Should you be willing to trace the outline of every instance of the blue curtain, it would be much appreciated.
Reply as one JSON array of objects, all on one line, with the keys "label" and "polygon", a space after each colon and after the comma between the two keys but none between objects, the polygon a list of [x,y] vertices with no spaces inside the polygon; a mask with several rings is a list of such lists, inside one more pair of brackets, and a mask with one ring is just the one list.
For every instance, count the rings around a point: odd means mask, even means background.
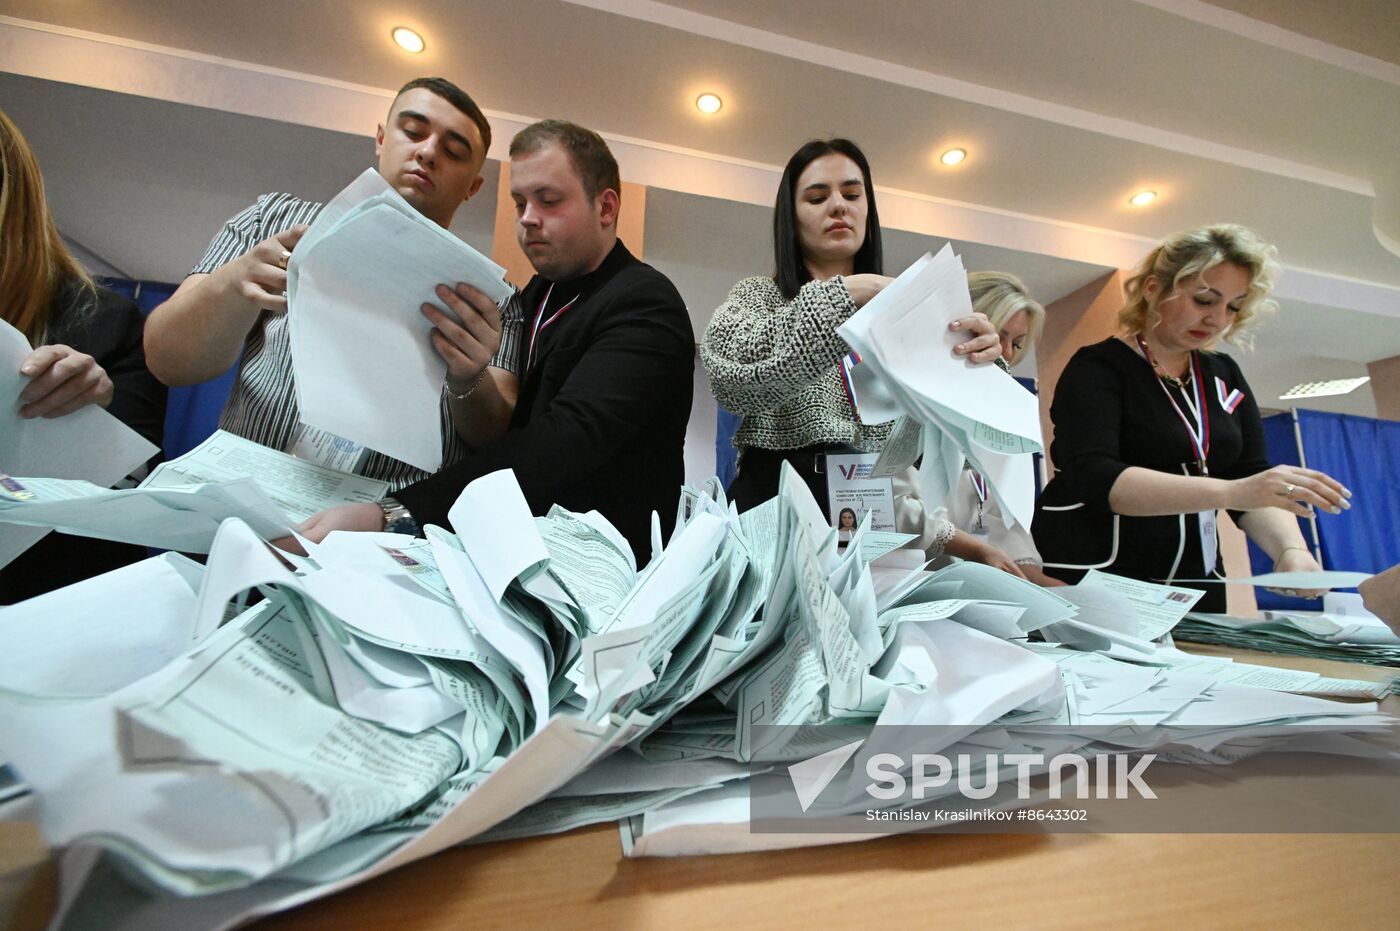
[{"label": "blue curtain", "polygon": [[[216,430],[220,413],[231,389],[236,367],[216,378],[200,384],[170,389],[164,435],[164,454],[167,459],[178,457],[196,446]],[[172,295],[178,285],[168,283],[104,277],[100,283],[116,292],[133,299],[144,314],[148,314]]]},{"label": "blue curtain", "polygon": [[[1263,418],[1263,425],[1269,462],[1273,465],[1300,465],[1293,414],[1286,412]],[[1256,591],[1256,602],[1260,609],[1285,610],[1289,609],[1316,610],[1318,602],[1286,597],[1258,587]],[[1251,540],[1248,545],[1252,572],[1257,575],[1273,571],[1273,560]],[[1310,525],[1306,522],[1301,522],[1301,530],[1309,547],[1314,546]]]},{"label": "blue curtain", "polygon": [[741,419],[739,415],[730,412],[721,407],[717,409],[715,446],[716,452],[716,474],[724,488],[728,488],[737,473],[737,450],[733,445],[732,440],[738,428]]},{"label": "blue curtain", "polygon": [[1320,514],[1318,520],[1326,567],[1375,573],[1400,562],[1400,451],[1400,422],[1313,411],[1298,411],[1307,467],[1330,474],[1354,493],[1354,508],[1339,515]]},{"label": "blue curtain", "polygon": [[[1364,417],[1298,409],[1298,426],[1307,467],[1331,475],[1354,493],[1354,507],[1338,516],[1319,512],[1317,522],[1324,568],[1375,573],[1400,562],[1400,452],[1400,423]],[[1300,465],[1292,414],[1284,414],[1264,419],[1265,431],[1271,463]],[[1317,607],[1317,603],[1283,598],[1260,590],[1259,607]],[[1273,561],[1251,544],[1252,567],[1256,573],[1271,571]],[[1310,527],[1303,523],[1304,537],[1312,544]]]}]

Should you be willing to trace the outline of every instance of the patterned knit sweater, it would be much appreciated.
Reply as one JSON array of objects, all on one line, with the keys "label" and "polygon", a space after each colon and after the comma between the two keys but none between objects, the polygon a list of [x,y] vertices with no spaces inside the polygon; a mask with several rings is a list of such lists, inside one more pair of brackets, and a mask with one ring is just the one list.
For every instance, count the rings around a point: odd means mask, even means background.
[{"label": "patterned knit sweater", "polygon": [[[845,444],[870,453],[882,450],[893,423],[861,424],[843,386],[838,361],[850,350],[835,329],[857,310],[841,277],[804,284],[792,301],[785,300],[771,277],[752,277],[739,282],[711,320],[699,349],[714,394],[721,405],[743,417],[733,441],[736,446],[781,450],[824,444]],[[916,545],[934,558],[940,555],[956,528],[926,508],[912,479],[912,468],[895,498],[897,530],[920,535]]]},{"label": "patterned knit sweater", "polygon": [[792,301],[785,300],[771,277],[752,277],[739,282],[715,313],[700,345],[700,356],[719,404],[743,417],[733,441],[736,446],[781,450],[828,444],[845,444],[871,453],[881,450],[892,424],[861,424],[843,387],[838,361],[850,350],[837,334],[835,329],[857,310],[840,276],[828,280],[807,282]]}]

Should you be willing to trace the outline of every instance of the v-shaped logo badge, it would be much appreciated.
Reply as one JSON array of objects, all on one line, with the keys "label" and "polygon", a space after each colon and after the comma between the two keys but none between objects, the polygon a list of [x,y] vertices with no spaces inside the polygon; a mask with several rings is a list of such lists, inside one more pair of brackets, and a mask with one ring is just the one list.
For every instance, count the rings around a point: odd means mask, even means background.
[{"label": "v-shaped logo badge", "polygon": [[864,737],[849,744],[823,753],[788,767],[788,772],[802,810],[805,813],[864,742]]}]

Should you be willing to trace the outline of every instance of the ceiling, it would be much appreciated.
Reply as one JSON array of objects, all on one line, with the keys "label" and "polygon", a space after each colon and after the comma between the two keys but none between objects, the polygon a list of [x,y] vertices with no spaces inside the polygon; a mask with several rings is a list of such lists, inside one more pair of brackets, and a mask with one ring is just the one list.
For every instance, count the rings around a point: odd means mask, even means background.
[{"label": "ceiling", "polygon": [[[748,2],[744,0],[542,0],[421,2],[213,0],[0,0],[0,103],[26,131],[40,154],[64,233],[112,265],[136,277],[176,279],[195,261],[217,226],[259,192],[282,189],[324,199],[371,162],[369,135],[393,88],[419,73],[445,73],[485,104],[498,133],[491,156],[501,158],[511,127],[545,116],[566,116],[605,133],[629,176],[648,184],[646,256],[675,279],[700,327],[737,278],[767,271],[769,211],[778,170],[796,145],[812,136],[840,134],[859,140],[874,165],[891,271],[951,238],[969,267],[1014,270],[1047,303],[1144,254],[1153,240],[1179,229],[1225,219],[1250,225],[1277,244],[1287,270],[1280,284],[1281,312],[1245,363],[1259,397],[1275,396],[1296,380],[1365,374],[1365,363],[1400,353],[1400,232],[1400,6],[1385,0],[1001,0]],[[493,164],[479,201],[459,213],[457,233],[489,252],[496,172]],[[422,31],[429,49],[410,58],[388,42],[388,30],[399,23]],[[1374,415],[1368,387],[1342,398],[1310,401],[1308,406]],[[725,99],[721,113],[703,118],[691,103],[702,90]],[[940,167],[935,156],[956,144],[970,155],[956,170]],[[1156,189],[1160,198],[1145,210],[1126,202],[1137,189]]]}]

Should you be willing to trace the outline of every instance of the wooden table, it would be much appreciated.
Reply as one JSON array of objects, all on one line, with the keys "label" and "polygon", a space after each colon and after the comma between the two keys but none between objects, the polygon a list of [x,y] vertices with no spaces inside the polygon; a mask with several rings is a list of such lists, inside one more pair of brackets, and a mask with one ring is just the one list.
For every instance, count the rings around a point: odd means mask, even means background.
[{"label": "wooden table", "polygon": [[[1398,927],[1400,918],[1400,835],[1235,835],[1181,834],[909,835],[830,847],[715,857],[624,860],[616,826],[608,823],[561,835],[450,850],[331,897],[258,923],[258,928],[316,929],[393,928],[397,931],[443,931],[485,927],[647,928],[925,926],[943,922],[1041,928],[1111,926],[1131,928],[1226,927]],[[38,833],[30,824],[0,822],[0,916],[11,915],[15,931],[42,928],[53,907],[54,872]],[[1393,670],[1191,645],[1197,652],[1351,678],[1379,679]],[[1400,714],[1400,698],[1383,702],[1386,711]]]}]

